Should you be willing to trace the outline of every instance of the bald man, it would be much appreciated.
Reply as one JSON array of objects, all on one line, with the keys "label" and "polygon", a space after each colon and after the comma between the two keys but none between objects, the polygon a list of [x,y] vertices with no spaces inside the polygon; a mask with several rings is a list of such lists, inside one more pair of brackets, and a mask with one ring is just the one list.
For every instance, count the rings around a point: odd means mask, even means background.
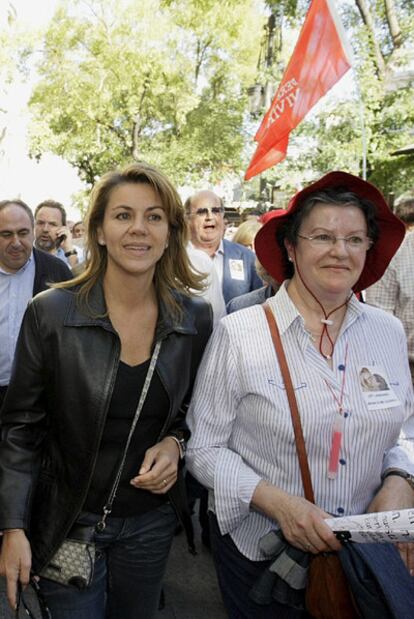
[{"label": "bald man", "polygon": [[214,265],[221,284],[224,298],[226,304],[233,298],[261,287],[263,283],[256,273],[255,264],[255,254],[247,248],[239,244],[223,239],[224,231],[224,207],[222,201],[214,192],[206,190],[199,192],[186,200],[185,207],[189,227],[191,244],[196,248],[202,250],[208,254]]},{"label": "bald man", "polygon": [[39,250],[33,248],[34,232],[34,224],[33,213],[27,204],[20,200],[1,200],[0,205],[0,360],[0,409],[6,392],[10,377],[16,343],[23,315],[29,300],[37,293],[47,289],[49,283],[67,280],[72,277],[71,271],[62,261]]}]

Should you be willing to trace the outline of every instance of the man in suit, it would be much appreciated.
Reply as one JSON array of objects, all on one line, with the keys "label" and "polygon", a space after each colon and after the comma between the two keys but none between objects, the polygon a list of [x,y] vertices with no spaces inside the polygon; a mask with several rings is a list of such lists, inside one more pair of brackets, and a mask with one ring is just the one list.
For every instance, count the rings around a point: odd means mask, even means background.
[{"label": "man in suit", "polygon": [[255,269],[255,257],[254,253],[242,245],[223,239],[224,229],[224,207],[221,199],[213,191],[201,191],[186,200],[185,207],[189,226],[191,243],[196,248],[205,251],[211,258],[221,283],[224,299],[226,303],[235,297],[263,286],[263,283],[258,276]]},{"label": "man in suit", "polygon": [[16,343],[22,320],[27,304],[31,297],[47,288],[49,283],[67,280],[72,277],[71,271],[65,263],[57,258],[37,249],[33,249],[34,233],[34,219],[33,214],[29,207],[22,200],[2,200],[0,204],[0,408],[5,396],[10,377]]}]

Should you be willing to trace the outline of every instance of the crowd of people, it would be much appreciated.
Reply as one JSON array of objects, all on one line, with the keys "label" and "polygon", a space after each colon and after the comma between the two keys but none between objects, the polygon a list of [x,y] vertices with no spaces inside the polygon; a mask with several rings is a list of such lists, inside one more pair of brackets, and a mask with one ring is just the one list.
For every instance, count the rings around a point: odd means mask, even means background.
[{"label": "crowd of people", "polygon": [[[304,599],[293,604],[272,591],[265,602],[257,597],[257,584],[274,561],[264,550],[263,540],[272,532],[280,534],[287,546],[307,556],[341,552],[342,544],[325,522],[325,518],[414,507],[414,286],[411,271],[414,233],[391,211],[378,188],[346,172],[331,172],[294,195],[286,207],[242,222],[231,241],[225,237],[224,201],[211,190],[201,190],[182,202],[175,188],[162,172],[143,162],[106,174],[94,185],[85,221],[68,222],[63,204],[46,199],[33,210],[20,199],[0,201],[0,527],[1,535],[0,574],[6,578],[8,600],[13,609],[24,603],[24,589],[32,582],[52,619],[149,619],[157,613],[168,555],[177,526],[184,529],[189,549],[195,548],[191,512],[198,498],[203,542],[211,549],[226,611],[231,619],[308,617]],[[300,415],[315,501],[305,498],[285,379],[270,330],[278,330]],[[68,539],[94,551],[87,580],[64,582],[57,557]],[[404,546],[407,569],[414,570],[414,560]]]}]

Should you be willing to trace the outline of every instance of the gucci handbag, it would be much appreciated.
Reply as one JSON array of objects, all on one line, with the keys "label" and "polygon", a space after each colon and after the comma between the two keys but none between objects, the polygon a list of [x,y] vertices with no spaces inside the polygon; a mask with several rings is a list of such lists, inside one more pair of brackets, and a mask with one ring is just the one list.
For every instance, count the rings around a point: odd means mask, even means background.
[{"label": "gucci handbag", "polygon": [[70,585],[80,589],[84,589],[90,585],[93,577],[95,560],[95,545],[93,541],[93,535],[94,529],[90,527],[78,527],[71,531],[70,535],[76,535],[77,531],[82,537],[89,536],[89,541],[70,537],[65,540],[51,559],[47,566],[40,572],[40,576],[57,582],[63,585]]}]

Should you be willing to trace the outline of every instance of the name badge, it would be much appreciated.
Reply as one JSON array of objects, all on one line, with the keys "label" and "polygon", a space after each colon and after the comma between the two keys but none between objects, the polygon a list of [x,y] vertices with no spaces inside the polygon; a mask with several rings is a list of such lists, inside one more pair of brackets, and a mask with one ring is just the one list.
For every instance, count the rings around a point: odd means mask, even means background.
[{"label": "name badge", "polygon": [[380,366],[361,366],[359,373],[359,381],[363,397],[367,405],[369,410],[375,410],[386,409],[400,406],[401,404],[390,385],[385,372]]},{"label": "name badge", "polygon": [[244,281],[245,278],[244,273],[244,267],[243,260],[237,259],[230,259],[229,262],[229,266],[231,278],[235,280]]}]

